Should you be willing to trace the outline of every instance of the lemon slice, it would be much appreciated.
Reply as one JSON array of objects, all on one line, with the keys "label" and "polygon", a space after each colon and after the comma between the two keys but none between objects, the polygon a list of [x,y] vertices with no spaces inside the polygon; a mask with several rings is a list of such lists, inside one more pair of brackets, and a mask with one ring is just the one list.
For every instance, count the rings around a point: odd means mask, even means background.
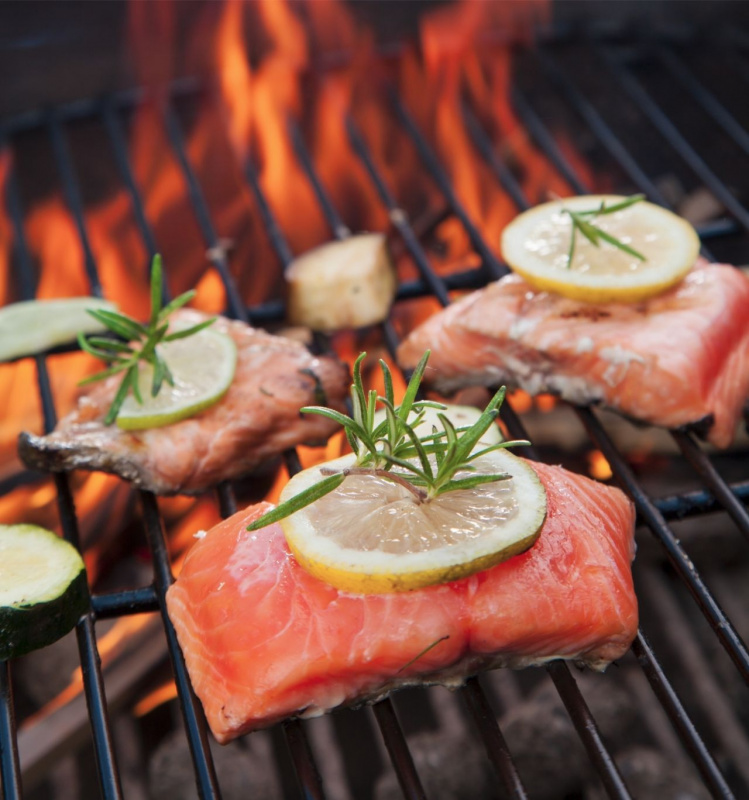
[{"label": "lemon slice", "polygon": [[168,342],[159,346],[159,351],[171,371],[174,381],[173,387],[165,381],[156,397],[151,396],[153,369],[151,365],[143,363],[139,367],[139,388],[144,404],[140,404],[131,393],[125,399],[116,420],[118,427],[130,430],[164,426],[194,415],[218,402],[227,391],[233,379],[237,360],[236,345],[229,336],[209,329],[205,329],[189,337]]},{"label": "lemon slice", "polygon": [[502,255],[511,268],[536,288],[586,302],[634,302],[656,295],[680,281],[693,266],[699,254],[700,243],[696,231],[689,223],[666,209],[648,202],[638,202],[620,211],[585,219],[643,255],[644,261],[604,241],[597,247],[578,231],[571,266],[567,262],[573,223],[564,210],[581,211],[593,210],[604,202],[609,207],[628,199],[617,195],[590,195],[563,199],[540,205],[523,213],[504,228],[501,241]]},{"label": "lemon slice", "polygon": [[[431,434],[434,426],[439,431],[444,430],[437,414],[443,414],[458,428],[475,425],[482,412],[472,406],[452,404],[445,404],[445,410],[440,410],[429,407],[425,408],[423,419],[414,429],[420,438]],[[486,431],[479,440],[474,449],[481,449],[501,442],[503,438],[498,426],[494,423]],[[374,422],[376,426],[385,420],[387,414],[383,408],[375,412]],[[412,411],[408,422],[412,425],[415,415]]]},{"label": "lemon slice", "polygon": [[[421,504],[407,488],[375,475],[349,475],[337,489],[281,521],[290,548],[301,565],[314,576],[342,590],[368,594],[406,591],[456,580],[495,565],[529,548],[538,536],[546,515],[546,493],[534,470],[526,462],[501,449],[472,461],[478,471],[510,473],[511,479],[446,493]],[[355,456],[350,454],[336,460],[304,470],[293,477],[280,495],[282,503],[322,479],[321,467],[338,471],[354,465]]]},{"label": "lemon slice", "polygon": [[0,309],[0,362],[38,353],[69,342],[74,342],[79,331],[89,334],[105,331],[105,326],[86,313],[86,309],[117,310],[113,303],[98,298],[86,297],[73,297],[51,300],[38,300],[15,303]]}]

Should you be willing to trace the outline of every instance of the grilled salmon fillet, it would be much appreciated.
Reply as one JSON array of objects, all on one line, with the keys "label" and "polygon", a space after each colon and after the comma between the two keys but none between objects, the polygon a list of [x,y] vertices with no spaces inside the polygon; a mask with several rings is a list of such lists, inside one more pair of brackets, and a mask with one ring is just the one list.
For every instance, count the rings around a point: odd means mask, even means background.
[{"label": "grilled salmon fillet", "polygon": [[599,403],[640,421],[671,428],[692,425],[717,447],[729,446],[749,390],[749,280],[734,267],[700,261],[676,288],[637,304],[587,304],[535,289],[513,274],[465,297],[416,328],[399,346],[398,361],[405,368],[415,367],[427,347],[432,350],[425,380],[441,391],[450,392],[467,385],[515,385],[532,394],[550,392],[577,404]]},{"label": "grilled salmon fillet", "polygon": [[189,553],[178,578],[167,594],[168,610],[184,654],[192,682],[216,739],[221,743],[289,716],[315,716],[342,704],[374,700],[401,686],[425,683],[456,684],[480,670],[496,666],[521,667],[564,657],[600,670],[626,652],[637,631],[638,617],[630,566],[634,553],[634,508],[621,491],[551,466],[532,464],[547,491],[548,514],[538,540],[530,550],[488,570],[453,583],[398,594],[364,595],[345,593],[311,576],[293,559],[278,523],[249,534],[245,527],[270,507],[262,503],[232,516],[204,534]]},{"label": "grilled salmon fillet", "polygon": [[[226,479],[240,477],[270,458],[299,443],[322,444],[340,426],[321,416],[300,414],[299,409],[306,405],[326,405],[343,411],[350,380],[347,366],[332,356],[313,356],[299,343],[252,328],[243,323],[219,317],[212,328],[231,336],[237,347],[237,364],[233,381],[224,398],[201,414],[167,426],[131,432],[102,423],[122,377],[116,376],[98,384],[80,398],[76,409],[60,421],[55,430],[44,437],[22,432],[19,439],[19,454],[29,468],[56,471],[79,469],[100,470],[121,476],[139,487],[162,495],[198,493]],[[207,317],[193,310],[175,313],[172,318],[190,326]]]}]

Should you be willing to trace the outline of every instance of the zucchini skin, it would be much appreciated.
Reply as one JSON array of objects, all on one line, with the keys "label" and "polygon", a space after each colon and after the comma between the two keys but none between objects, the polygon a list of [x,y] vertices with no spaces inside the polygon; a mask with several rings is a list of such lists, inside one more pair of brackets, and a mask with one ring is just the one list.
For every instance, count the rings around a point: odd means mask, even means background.
[{"label": "zucchini skin", "polygon": [[90,600],[85,567],[81,569],[60,595],[52,600],[27,606],[4,607],[0,608],[0,661],[20,656],[53,643],[69,632],[76,624],[80,618],[90,608]]}]

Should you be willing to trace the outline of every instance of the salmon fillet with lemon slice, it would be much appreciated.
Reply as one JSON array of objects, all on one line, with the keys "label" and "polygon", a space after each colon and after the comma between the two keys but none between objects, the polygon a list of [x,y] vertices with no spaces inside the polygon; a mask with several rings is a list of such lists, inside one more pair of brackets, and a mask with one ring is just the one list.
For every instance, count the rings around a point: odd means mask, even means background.
[{"label": "salmon fillet with lemon slice", "polygon": [[538,539],[529,550],[484,571],[450,583],[392,594],[358,594],[341,591],[307,573],[292,556],[279,523],[248,533],[246,526],[270,507],[266,503],[241,511],[201,536],[188,555],[177,580],[167,593],[168,612],[176,629],[193,685],[217,740],[222,743],[290,716],[315,716],[341,705],[374,700],[401,686],[428,683],[456,684],[480,670],[501,666],[518,668],[564,658],[601,670],[627,651],[637,631],[638,615],[630,568],[634,553],[634,509],[622,492],[553,466],[531,464],[547,495],[547,515]]},{"label": "salmon fillet with lemon slice", "polygon": [[[137,486],[159,494],[198,493],[226,479],[238,478],[287,449],[302,443],[322,445],[338,426],[324,417],[299,414],[302,406],[320,404],[343,410],[349,382],[348,367],[332,356],[313,356],[297,342],[219,317],[209,329],[228,335],[236,345],[237,359],[233,380],[223,398],[199,414],[165,426],[127,431],[114,424],[105,426],[104,419],[121,379],[118,375],[94,386],[81,397],[75,410],[60,421],[53,433],[42,437],[22,432],[19,441],[19,453],[29,468],[57,471],[77,469],[100,470],[119,475]],[[179,323],[192,326],[207,318],[199,312],[183,310],[173,315]]]},{"label": "salmon fillet with lemon slice", "polygon": [[427,346],[432,351],[425,381],[447,394],[463,386],[511,384],[533,394],[548,392],[578,404],[598,403],[640,421],[671,428],[693,426],[718,448],[730,445],[749,390],[749,280],[734,267],[699,261],[679,284],[660,295],[634,303],[586,303],[533,288],[521,278],[513,274],[459,300],[418,327],[401,343],[397,358],[404,369],[415,366]]}]

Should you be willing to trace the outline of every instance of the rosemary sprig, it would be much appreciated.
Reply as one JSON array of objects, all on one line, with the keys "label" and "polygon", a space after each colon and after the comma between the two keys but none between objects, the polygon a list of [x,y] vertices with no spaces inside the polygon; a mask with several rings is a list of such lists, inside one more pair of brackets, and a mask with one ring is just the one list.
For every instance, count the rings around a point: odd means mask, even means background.
[{"label": "rosemary sprig", "polygon": [[629,197],[622,201],[609,206],[603,200],[598,208],[581,211],[575,211],[563,207],[562,212],[568,214],[572,223],[570,243],[567,258],[567,269],[571,269],[576,243],[576,236],[578,232],[595,246],[600,248],[600,240],[604,241],[642,261],[648,260],[643,254],[608,233],[595,224],[595,219],[600,216],[611,214],[625,209],[645,199],[645,194],[637,194]]},{"label": "rosemary sprig", "polygon": [[[478,473],[471,462],[495,450],[530,443],[524,440],[504,441],[473,452],[480,439],[496,419],[505,395],[504,386],[496,393],[474,425],[456,428],[444,414],[438,413],[442,431],[433,426],[431,433],[421,436],[415,430],[423,420],[426,408],[447,409],[443,404],[416,399],[429,356],[428,350],[414,371],[400,405],[395,405],[392,376],[388,364],[380,360],[385,389],[385,397],[372,390],[365,393],[361,373],[361,364],[367,354],[362,353],[354,364],[351,392],[353,416],[349,417],[333,409],[315,406],[302,408],[302,412],[325,416],[341,424],[356,458],[354,466],[341,470],[321,468],[323,479],[254,521],[247,530],[256,530],[291,515],[337,488],[347,475],[375,474],[403,486],[413,493],[418,502],[427,502],[449,491],[474,488],[479,485],[510,478],[506,473]],[[377,405],[383,406],[386,413],[383,421],[375,426],[375,412]],[[469,472],[467,476],[455,477],[459,473]]]},{"label": "rosemary sprig", "polygon": [[215,317],[190,327],[169,333],[168,317],[191,300],[196,294],[194,290],[187,291],[162,308],[163,270],[161,255],[157,254],[153,258],[151,272],[151,309],[149,322],[145,325],[123,314],[106,310],[88,309],[89,314],[126,342],[104,337],[94,336],[86,337],[82,332],[78,333],[78,342],[82,350],[106,362],[108,368],[81,381],[79,385],[83,386],[123,372],[124,376],[104,421],[105,425],[114,422],[125,399],[131,390],[138,403],[143,403],[138,377],[140,361],[151,364],[153,368],[151,396],[156,397],[165,382],[173,386],[174,380],[167,364],[158,349],[159,344],[190,336],[212,324]]}]

